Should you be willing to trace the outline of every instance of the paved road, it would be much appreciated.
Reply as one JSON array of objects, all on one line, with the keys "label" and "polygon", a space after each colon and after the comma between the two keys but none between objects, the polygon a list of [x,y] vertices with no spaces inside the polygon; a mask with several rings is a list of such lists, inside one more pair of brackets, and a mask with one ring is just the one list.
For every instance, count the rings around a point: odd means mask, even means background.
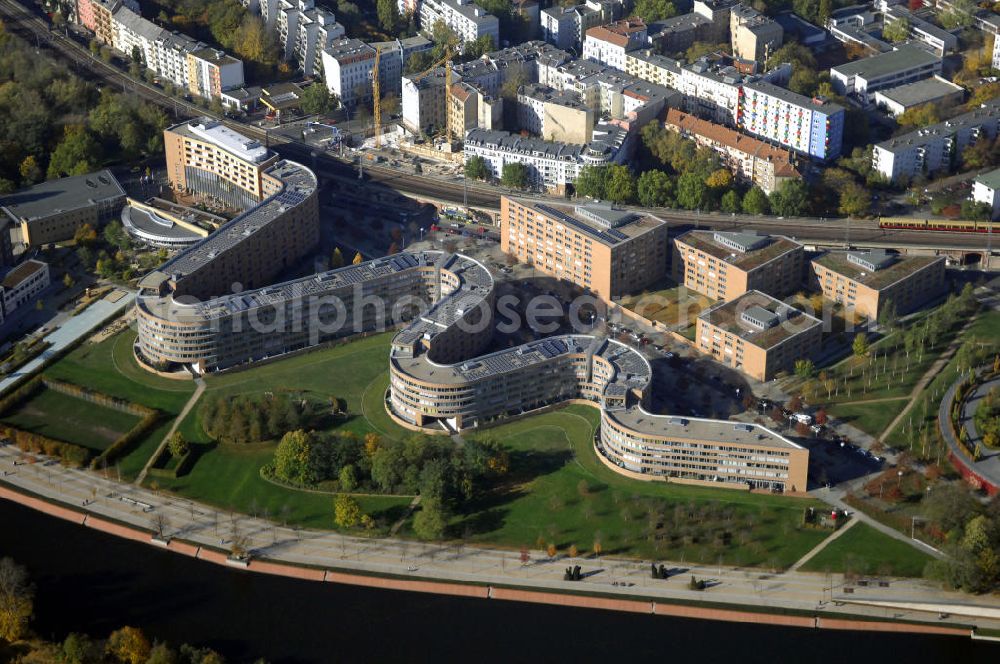
[{"label": "paved road", "polygon": [[[0,381],[0,394],[7,390],[11,385],[25,375],[29,375],[37,370],[51,357],[76,341],[88,335],[101,323],[117,312],[123,311],[134,300],[134,293],[127,293],[116,302],[112,302],[106,297],[92,304],[80,314],[63,319],[58,328],[43,338],[51,344],[43,353]],[[111,294],[122,292],[117,290]]]},{"label": "paved road", "polygon": [[[287,528],[270,521],[230,513],[103,477],[100,473],[65,468],[53,462],[28,462],[31,457],[10,446],[0,447],[0,482],[153,532],[161,523],[166,538],[182,538],[208,548],[228,550],[235,539],[245,544],[256,558],[333,568],[467,582],[519,585],[544,589],[585,590],[614,595],[632,595],[772,607],[789,607],[827,614],[848,613],[882,617],[896,615],[904,619],[937,622],[937,615],[872,607],[841,607],[829,602],[830,598],[842,600],[843,576],[795,572],[771,574],[760,569],[691,564],[681,561],[659,561],[676,572],[670,580],[651,579],[648,562],[607,557],[574,559],[558,556],[555,560],[533,550],[523,565],[518,551],[451,545],[432,545],[404,540],[346,537],[330,532]],[[1000,608],[1000,598],[974,597],[939,590],[921,580],[893,580],[889,588],[856,588],[851,598],[903,602],[943,602]],[[570,564],[580,564],[587,578],[578,582],[562,581],[563,570]],[[711,590],[700,593],[686,588],[691,575],[710,581]],[[1000,619],[962,619],[985,628],[1000,628]]]}]

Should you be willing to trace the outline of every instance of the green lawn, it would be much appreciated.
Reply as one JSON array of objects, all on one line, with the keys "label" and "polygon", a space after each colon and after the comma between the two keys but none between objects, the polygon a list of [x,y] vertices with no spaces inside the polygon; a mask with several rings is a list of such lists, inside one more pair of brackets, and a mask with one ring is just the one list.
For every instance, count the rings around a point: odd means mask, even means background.
[{"label": "green lawn", "polygon": [[46,376],[86,387],[90,389],[159,410],[165,414],[159,426],[143,437],[117,464],[123,478],[130,479],[138,474],[171,426],[173,418],[180,412],[195,388],[193,381],[170,380],[148,372],[137,364],[132,353],[132,344],[136,336],[135,331],[127,330],[97,344],[85,342],[44,371]]},{"label": "green lawn", "polygon": [[50,389],[45,388],[1,420],[15,427],[54,439],[83,446],[96,451],[102,451],[122,435],[130,430],[140,421],[139,417]]},{"label": "green lawn", "polygon": [[835,417],[849,423],[853,426],[874,436],[878,436],[906,406],[909,401],[901,399],[902,400],[845,405],[833,405],[829,407],[828,412]]},{"label": "green lawn", "polygon": [[[451,525],[452,536],[468,536],[470,541],[536,549],[540,539],[564,549],[575,544],[581,552],[590,552],[598,539],[604,552],[683,561],[767,566],[786,567],[827,536],[824,532],[797,528],[808,501],[729,490],[630,480],[615,473],[601,463],[592,447],[593,434],[600,418],[597,410],[586,406],[575,405],[472,434],[468,437],[490,437],[509,448],[512,460],[509,481],[473,505],[466,506],[467,513],[456,517]],[[731,537],[727,542],[715,538],[728,532]]]},{"label": "green lawn", "polygon": [[864,523],[858,523],[836,540],[829,545],[803,566],[802,570],[820,572],[841,572],[850,571],[860,574],[883,574],[896,576],[921,577],[925,566],[932,558],[907,544],[889,537]]},{"label": "green lawn", "polygon": [[[388,383],[387,360],[392,334],[384,334],[354,341],[329,349],[319,350],[240,372],[206,377],[206,390],[200,401],[218,397],[254,394],[285,388],[307,391],[321,398],[335,397],[345,402],[349,417],[337,423],[332,429],[360,434],[375,432],[392,437],[410,435],[409,431],[395,424],[384,411],[383,396]],[[272,460],[275,444],[214,445],[202,430],[197,405],[178,427],[182,435],[194,444],[199,457],[190,473],[177,479],[157,478],[157,485],[192,499],[243,512],[264,511],[284,521],[308,527],[330,529],[335,527],[332,518],[332,496],[284,488],[261,479],[259,473],[261,467]],[[404,514],[410,497],[374,496],[357,498],[362,508],[387,528]]]},{"label": "green lawn", "polygon": [[[260,467],[271,461],[276,444],[254,444],[244,448],[234,445],[213,446],[199,445],[194,448],[200,455],[190,474],[177,479],[161,478],[146,481],[148,485],[161,487],[198,501],[244,513],[266,514],[278,521],[311,528],[328,529],[336,528],[333,522],[333,499],[331,495],[287,489],[262,479],[259,474]],[[403,516],[411,498],[390,496],[358,497],[362,510],[371,515],[386,528]]]}]

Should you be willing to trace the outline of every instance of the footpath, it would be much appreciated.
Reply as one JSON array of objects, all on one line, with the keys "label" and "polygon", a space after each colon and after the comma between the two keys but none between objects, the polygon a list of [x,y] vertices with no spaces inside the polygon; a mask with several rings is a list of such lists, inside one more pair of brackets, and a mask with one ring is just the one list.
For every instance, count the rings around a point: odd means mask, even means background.
[{"label": "footpath", "polygon": [[[1000,608],[1000,598],[983,598],[945,592],[919,579],[893,579],[887,587],[852,587],[848,598],[843,576],[792,571],[773,574],[760,569],[690,564],[682,561],[658,561],[673,572],[669,580],[651,579],[650,562],[615,558],[576,558],[452,544],[426,544],[407,540],[352,537],[330,532],[284,527],[266,520],[233,514],[133,485],[117,483],[99,473],[66,468],[43,458],[35,459],[11,446],[0,447],[0,496],[78,524],[210,562],[296,578],[497,599],[506,599],[715,619],[841,629],[869,629],[970,635],[969,628],[999,630],[1000,621],[989,613]],[[926,610],[892,610],[883,604],[908,603],[913,606],[946,605],[962,608],[948,612],[963,618],[946,621]],[[580,565],[586,577],[580,581],[563,581],[563,571],[570,565]],[[229,558],[235,542],[252,555],[249,561]],[[691,576],[705,580],[710,589],[698,592],[687,587]],[[878,601],[881,605],[846,605],[844,599]]]}]

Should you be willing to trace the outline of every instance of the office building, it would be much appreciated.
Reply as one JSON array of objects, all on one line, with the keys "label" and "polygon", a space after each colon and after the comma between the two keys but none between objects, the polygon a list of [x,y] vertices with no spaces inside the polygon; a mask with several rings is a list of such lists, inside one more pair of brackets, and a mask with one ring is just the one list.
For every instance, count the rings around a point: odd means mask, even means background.
[{"label": "office building", "polygon": [[577,205],[541,204],[504,196],[501,200],[501,250],[544,273],[571,282],[607,300],[637,291],[659,280],[667,273],[667,224],[658,218],[598,204]]},{"label": "office building", "polygon": [[873,151],[873,168],[888,180],[895,183],[922,176],[951,171],[960,161],[962,152],[967,146],[980,140],[994,140],[1000,132],[1000,100],[993,100],[974,110],[938,124],[919,129],[876,144]]},{"label": "office building", "polygon": [[749,291],[760,291],[776,297],[781,297],[800,289],[804,275],[803,245],[782,236],[772,236],[751,230],[739,231],[700,231],[694,230],[675,238],[672,259],[672,276],[677,283],[714,299],[726,301],[734,300]]},{"label": "office building", "polygon": [[942,63],[941,58],[917,46],[910,44],[902,44],[892,51],[853,61],[830,69],[831,83],[836,93],[845,96],[854,96],[863,103],[870,102],[875,92],[920,80],[941,73]]},{"label": "office building", "polygon": [[822,322],[814,317],[784,304],[778,300],[759,291],[751,290],[734,299],[714,306],[701,314],[696,323],[696,349],[723,364],[731,367],[758,381],[767,382],[780,372],[792,372],[796,360],[810,358],[821,347],[822,333]]},{"label": "office building", "polygon": [[955,51],[958,46],[958,39],[956,35],[914,14],[902,5],[887,6],[883,14],[885,27],[889,27],[899,21],[906,21],[909,25],[909,37],[912,42],[921,44],[938,56],[943,56]]},{"label": "office building", "polygon": [[945,258],[937,256],[903,256],[878,249],[841,252],[829,252],[811,261],[810,280],[813,288],[821,291],[825,297],[866,318],[876,320],[886,306],[892,306],[898,314],[905,314],[932,301],[945,291]]},{"label": "office building", "polygon": [[718,124],[703,120],[679,110],[671,108],[667,113],[664,127],[694,141],[701,146],[708,147],[719,153],[723,163],[737,178],[756,185],[769,194],[778,189],[786,181],[802,178],[800,173],[790,159],[790,153],[773,145]]},{"label": "office building", "polygon": [[932,103],[941,106],[955,105],[963,101],[965,92],[964,88],[938,76],[934,76],[923,80],[876,92],[873,99],[876,106],[894,117],[898,117],[907,111]]},{"label": "office building", "polygon": [[49,243],[70,240],[80,226],[87,224],[96,229],[104,222],[116,216],[125,203],[126,193],[108,169],[92,173],[46,181],[0,198],[0,210],[12,223],[20,226],[21,240],[28,245],[34,247]]}]

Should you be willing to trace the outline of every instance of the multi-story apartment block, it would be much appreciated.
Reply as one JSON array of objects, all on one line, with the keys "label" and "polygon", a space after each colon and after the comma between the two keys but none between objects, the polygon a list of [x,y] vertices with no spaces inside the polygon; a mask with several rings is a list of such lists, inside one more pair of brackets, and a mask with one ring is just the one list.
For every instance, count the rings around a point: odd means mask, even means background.
[{"label": "multi-story apartment block", "polygon": [[812,287],[821,291],[826,298],[841,304],[849,310],[876,321],[886,306],[892,306],[898,314],[905,314],[931,301],[945,290],[945,258],[941,256],[901,256],[878,249],[863,251],[828,252],[810,262],[810,278]]},{"label": "multi-story apartment block", "polygon": [[[107,43],[128,57],[140,57],[143,65],[160,77],[197,95],[212,99],[219,99],[222,92],[243,86],[244,82],[242,61],[178,33],[170,32],[143,18],[136,12],[124,5],[119,5],[111,16],[111,40]],[[99,41],[104,39],[98,34]]]},{"label": "multi-story apartment block", "polygon": [[630,75],[655,84],[679,90],[682,66],[679,61],[669,58],[649,49],[642,49],[628,52],[625,57],[625,72]]},{"label": "multi-story apartment block", "polygon": [[735,299],[717,305],[703,312],[696,322],[696,347],[698,351],[761,382],[770,381],[779,371],[792,371],[796,360],[809,358],[821,347],[822,333],[822,322],[814,317],[789,306],[762,292],[751,290]]},{"label": "multi-story apartment block", "polygon": [[483,157],[493,177],[500,178],[504,164],[517,163],[526,166],[530,186],[546,189],[555,193],[566,193],[568,185],[572,185],[583,167],[622,163],[627,159],[631,145],[628,130],[616,125],[600,123],[594,127],[592,140],[583,146],[523,137],[503,131],[473,130],[467,133],[464,145],[464,155],[466,160],[474,156]]},{"label": "multi-story apartment block", "polygon": [[421,35],[385,42],[377,42],[370,45],[379,51],[380,87],[381,93],[385,95],[390,93],[400,95],[402,91],[402,76],[407,62],[414,53],[430,50],[433,46],[433,42]]},{"label": "multi-story apartment block", "polygon": [[901,20],[907,21],[910,27],[909,36],[911,40],[924,45],[938,56],[943,56],[956,50],[958,46],[958,39],[956,35],[949,31],[935,25],[914,14],[902,5],[894,5],[886,8],[884,12],[884,25],[887,27]]},{"label": "multi-story apartment block", "polygon": [[645,23],[640,18],[630,18],[621,21],[587,29],[583,46],[583,58],[592,61],[597,62],[622,71],[626,69],[625,58],[628,51],[639,49],[646,45],[647,39],[647,31]]},{"label": "multi-story apartment block", "polygon": [[479,119],[479,110],[478,106],[479,98],[478,90],[468,83],[460,82],[452,85],[447,101],[449,115],[449,127],[452,137],[459,140],[463,139],[467,131],[478,127]]},{"label": "multi-story apartment block", "polygon": [[803,245],[782,236],[772,236],[750,230],[737,232],[721,231],[690,231],[674,239],[672,262],[672,276],[677,283],[711,298],[726,301],[734,300],[749,291],[760,291],[779,298],[797,290],[803,282]]},{"label": "multi-story apartment block", "polygon": [[817,97],[809,98],[764,81],[749,81],[742,85],[737,114],[737,125],[749,134],[762,137],[819,160],[830,160],[839,157],[841,153],[844,127],[845,110],[838,105]]},{"label": "multi-story apartment block", "polygon": [[591,140],[595,119],[594,110],[579,101],[577,95],[567,92],[558,92],[548,87],[535,84],[522,85],[518,91],[517,100],[518,127],[546,140],[575,144],[585,144]]},{"label": "multi-story apartment block", "polygon": [[137,0],[77,0],[75,15],[78,23],[95,34],[100,42],[111,45],[113,38],[112,16],[119,7],[125,7],[137,14],[141,13]]},{"label": "multi-story apartment block", "polygon": [[705,60],[699,60],[691,65],[682,68],[677,88],[684,96],[684,110],[717,123],[735,126],[738,115],[741,88],[743,77],[735,68],[729,67],[718,70],[713,67]]},{"label": "multi-story apartment block", "polygon": [[935,173],[951,171],[957,164],[963,150],[969,145],[979,140],[994,140],[1000,132],[1000,100],[991,100],[979,108],[941,123],[920,129],[874,145],[872,167],[888,180],[895,182]]},{"label": "multi-story apartment block", "polygon": [[990,206],[991,211],[991,219],[997,219],[1000,215],[1000,168],[977,176],[974,181],[972,192],[972,197],[974,201]]},{"label": "multi-story apartment block", "polygon": [[777,22],[749,7],[740,4],[730,8],[730,29],[732,53],[734,57],[761,62],[765,62],[771,53],[775,52],[782,44],[783,38],[783,29]]},{"label": "multi-story apartment block", "polygon": [[[444,67],[440,67],[429,73],[424,74],[419,78],[405,76],[402,80],[402,94],[401,101],[403,125],[410,132],[432,134],[447,127],[447,106],[446,71]],[[461,77],[455,77],[453,72],[453,83],[462,81]]]},{"label": "multi-story apartment block", "polygon": [[667,258],[667,224],[658,218],[598,204],[576,206],[536,203],[504,196],[501,200],[501,250],[553,277],[567,280],[607,300],[639,290],[661,279],[666,274]]},{"label": "multi-story apartment block", "polygon": [[840,95],[856,97],[864,103],[869,103],[875,92],[930,77],[941,72],[942,66],[941,58],[917,46],[910,44],[902,44],[892,51],[853,61],[830,69],[831,82],[835,91]]},{"label": "multi-story apartment block", "polygon": [[490,14],[471,0],[399,0],[401,13],[412,13],[415,9],[419,16],[421,30],[429,35],[435,24],[440,21],[450,28],[460,39],[463,45],[489,35],[495,47],[500,45],[499,22],[496,16]]},{"label": "multi-story apartment block", "polygon": [[20,227],[22,241],[33,247],[49,243],[71,239],[78,228],[84,224],[88,224],[95,228],[117,215],[125,203],[126,193],[108,169],[88,174],[46,181],[0,198],[0,216],[4,216]]},{"label": "multi-story apartment block", "polygon": [[356,38],[345,38],[336,41],[322,53],[324,79],[330,92],[336,95],[345,106],[353,106],[360,102],[371,99],[372,91],[372,77],[376,52],[373,47]]},{"label": "multi-story apartment block", "polygon": [[738,0],[697,0],[694,4],[691,12],[651,23],[648,27],[648,40],[659,52],[674,54],[685,51],[696,42],[717,43],[725,41],[729,30],[730,9]]},{"label": "multi-story apartment block", "polygon": [[294,49],[294,55],[306,77],[316,75],[323,71],[322,52],[337,40],[345,36],[345,28],[337,22],[334,14],[324,9],[314,7],[302,11],[298,19],[298,34]]},{"label": "multi-story apartment block", "polygon": [[193,94],[212,99],[219,99],[223,91],[239,88],[243,86],[244,82],[243,64],[241,60],[232,57],[219,50],[205,47],[187,54],[189,90]]},{"label": "multi-story apartment block", "polygon": [[1000,39],[995,39],[994,44],[992,56],[992,65],[993,69],[1000,69]]},{"label": "multi-story apartment block", "polygon": [[557,4],[542,11],[540,16],[543,40],[561,49],[573,49],[578,53],[582,51],[584,38],[590,28],[610,23],[621,15],[622,3],[617,0],[587,0],[582,4],[567,6]]},{"label": "multi-story apartment block", "polygon": [[791,161],[789,153],[770,144],[721,125],[706,121],[671,107],[667,113],[664,128],[677,132],[703,146],[711,148],[720,154],[723,162],[738,178],[756,185],[769,194],[777,189],[784,182],[802,177]]}]

